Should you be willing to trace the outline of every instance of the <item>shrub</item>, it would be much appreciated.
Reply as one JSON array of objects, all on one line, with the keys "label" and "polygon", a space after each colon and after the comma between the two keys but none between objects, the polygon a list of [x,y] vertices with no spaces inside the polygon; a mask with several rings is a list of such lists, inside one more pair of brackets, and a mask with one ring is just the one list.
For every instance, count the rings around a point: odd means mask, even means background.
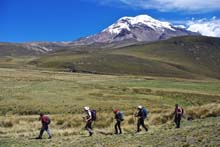
[{"label": "shrub", "polygon": [[141,88],[134,88],[133,91],[134,93],[141,94],[149,94],[153,91],[151,89]]},{"label": "shrub", "polygon": [[72,123],[71,126],[74,127],[80,127],[81,126],[81,122],[76,121]]},{"label": "shrub", "polygon": [[13,125],[12,121],[3,121],[1,122],[0,123],[0,127],[10,128],[14,126]]},{"label": "shrub", "polygon": [[186,114],[188,118],[195,119],[202,118],[211,117],[215,117],[220,116],[220,104],[206,104],[208,105],[199,106],[195,106],[190,108],[186,110]]},{"label": "shrub", "polygon": [[152,115],[149,120],[149,123],[152,125],[157,125],[166,123],[170,120],[172,119],[172,113],[166,113],[164,114],[152,114]]},{"label": "shrub", "polygon": [[133,125],[135,123],[135,119],[132,117],[128,119],[128,123],[129,125]]},{"label": "shrub", "polygon": [[64,121],[65,120],[60,120],[62,119],[58,120],[57,119],[56,125],[63,125]]},{"label": "shrub", "polygon": [[105,119],[107,118],[103,119],[105,118],[101,119],[99,119],[99,120],[95,122],[95,126],[98,128],[106,128],[110,126],[112,125],[110,124],[112,124],[114,120],[111,118]]}]

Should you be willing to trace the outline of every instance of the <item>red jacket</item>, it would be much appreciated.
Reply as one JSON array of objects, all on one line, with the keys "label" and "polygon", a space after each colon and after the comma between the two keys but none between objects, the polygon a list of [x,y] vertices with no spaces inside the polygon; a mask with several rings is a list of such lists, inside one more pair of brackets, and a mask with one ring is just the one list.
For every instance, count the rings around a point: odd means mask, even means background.
[{"label": "red jacket", "polygon": [[42,115],[44,116],[41,117],[41,121],[43,125],[48,124],[46,123],[47,121],[47,116]]}]

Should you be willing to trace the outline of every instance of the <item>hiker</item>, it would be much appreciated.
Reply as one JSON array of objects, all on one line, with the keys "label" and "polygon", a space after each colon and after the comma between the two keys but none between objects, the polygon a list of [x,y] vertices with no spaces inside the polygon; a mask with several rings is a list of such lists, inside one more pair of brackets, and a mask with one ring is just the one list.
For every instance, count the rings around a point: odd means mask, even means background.
[{"label": "hiker", "polygon": [[144,121],[147,117],[147,109],[142,106],[138,106],[138,111],[136,115],[134,116],[138,117],[137,127],[137,131],[135,132],[140,132],[140,126],[141,126],[146,130],[144,131],[148,131],[148,128],[145,126]]},{"label": "hiker", "polygon": [[89,108],[90,107],[84,107],[84,112],[85,110],[86,115],[85,119],[86,123],[85,129],[89,132],[89,136],[92,136],[94,132],[93,131],[92,126],[92,122],[96,120],[96,111],[94,110],[91,111]]},{"label": "hiker", "polygon": [[46,131],[49,137],[48,139],[51,139],[52,137],[51,132],[48,125],[49,125],[51,121],[49,117],[44,115],[45,114],[41,113],[40,114],[39,120],[41,121],[42,125],[39,136],[35,139],[42,139],[42,134],[43,136],[44,131]]},{"label": "hiker", "polygon": [[179,107],[177,103],[175,106],[175,109],[173,115],[175,115],[174,119],[175,125],[176,123],[176,128],[180,128],[180,124],[181,120],[182,117],[184,112],[183,108],[181,108],[180,105]]},{"label": "hiker", "polygon": [[[123,115],[123,113],[116,109],[112,112],[114,112],[116,121],[115,126],[115,134],[119,134],[117,133],[122,134],[121,127],[121,121],[123,121],[124,120]],[[118,131],[119,129],[119,133]]]}]

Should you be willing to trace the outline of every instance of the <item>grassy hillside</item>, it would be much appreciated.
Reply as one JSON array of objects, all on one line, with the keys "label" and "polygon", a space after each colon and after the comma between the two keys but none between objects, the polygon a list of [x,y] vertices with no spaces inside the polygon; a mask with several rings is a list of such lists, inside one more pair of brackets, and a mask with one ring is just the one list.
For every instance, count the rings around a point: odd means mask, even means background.
[{"label": "grassy hillside", "polygon": [[34,50],[29,49],[25,48],[22,44],[18,43],[4,43],[0,42],[0,57],[9,56],[15,57],[20,56],[27,56],[36,55],[40,54],[40,53]]},{"label": "grassy hillside", "polygon": [[[115,107],[119,106],[125,110],[133,109],[137,104],[144,104],[149,107],[168,108],[172,108],[175,103],[179,103],[184,106],[202,105],[210,103],[220,102],[220,85],[219,81],[190,81],[178,79],[173,79],[146,77],[122,76],[99,75],[81,74],[75,74],[59,72],[10,69],[0,69],[0,112],[4,115],[8,113],[11,114],[35,114],[42,110],[53,114],[81,112],[81,108],[85,105],[89,104],[103,111],[108,111]],[[103,107],[101,106],[108,103],[108,106]]]},{"label": "grassy hillside", "polygon": [[[20,146],[88,146],[88,142],[92,146],[161,146],[199,146],[203,145],[212,146],[220,146],[219,138],[220,92],[220,82],[217,80],[195,80],[172,78],[137,76],[120,76],[88,74],[57,72],[40,70],[10,69],[0,68],[0,146]],[[52,120],[51,128],[54,136],[52,140],[43,139],[42,141],[31,139],[39,134],[40,123],[37,115],[40,111],[50,115]],[[147,123],[150,129],[148,133],[142,132],[139,134],[134,134],[137,120],[132,116],[136,110],[136,106],[141,105],[147,106],[149,113]],[[98,118],[94,125],[95,131],[95,135],[91,138],[87,137],[88,134],[84,130],[83,112],[82,107],[88,104],[91,108],[96,109]],[[113,117],[112,108],[117,108],[123,111],[125,116],[125,121],[122,123],[124,134],[119,136],[112,135],[114,122]],[[177,103],[184,107],[185,113],[185,117],[182,128],[179,130],[174,129],[174,125],[172,121],[173,106]],[[188,116],[195,120],[187,121]]]},{"label": "grassy hillside", "polygon": [[57,69],[68,70],[73,67],[76,71],[83,72],[90,72],[110,74],[123,74],[128,75],[132,74],[137,75],[148,75],[161,76],[172,77],[195,78],[203,78],[205,77],[220,78],[220,39],[200,36],[193,36],[189,37],[178,37],[163,41],[148,44],[136,45],[125,47],[118,49],[101,50],[97,50],[93,52],[89,52],[89,50],[83,52],[67,50],[44,56],[29,63],[40,67]]},{"label": "grassy hillside", "polygon": [[[181,37],[153,43],[136,45],[117,49],[113,48],[106,49],[101,49],[97,46],[91,46],[87,48],[64,48],[54,53],[37,56],[27,53],[15,53],[21,49],[16,50],[14,54],[10,52],[0,52],[0,76],[0,147],[14,146],[18,147],[31,146],[35,147],[42,146],[69,146],[84,147],[88,146],[122,147],[147,146],[151,147],[162,146],[180,146],[184,147],[195,146],[220,146],[219,136],[220,129],[219,119],[220,121],[220,81],[218,80],[220,73],[220,39],[198,36],[196,37]],[[51,126],[53,134],[52,140],[44,139],[40,141],[32,138],[38,136],[40,124],[38,117],[39,112],[43,112],[50,115],[52,121]],[[87,133],[84,129],[83,113],[82,109],[85,105],[97,110],[97,120],[94,125],[95,133],[93,137],[87,137]],[[149,128],[149,132],[134,133],[137,119],[133,115],[136,109],[139,104],[146,106],[149,112],[148,118],[146,122]],[[114,130],[113,108],[117,108],[123,111],[125,116],[125,121],[122,123],[124,135],[111,135]],[[184,109],[185,113],[181,129],[174,129],[172,112],[176,103],[180,104]],[[63,72],[74,68],[76,73]],[[98,73],[100,74],[88,74],[88,72]],[[188,118],[193,119],[188,122]]]},{"label": "grassy hillside", "polygon": [[170,123],[156,128],[152,128],[148,133],[143,133],[139,134],[129,133],[121,135],[108,135],[96,134],[92,137],[88,137],[83,135],[65,136],[61,136],[54,138],[51,140],[43,139],[45,140],[37,141],[29,137],[16,137],[10,138],[8,137],[0,138],[0,147],[7,147],[11,146],[18,147],[27,147],[31,146],[33,147],[54,146],[59,147],[57,146],[64,147],[62,146],[69,147],[99,147],[103,146],[108,147],[154,147],[158,146],[181,147],[199,147],[203,146],[212,147],[218,147],[220,144],[219,138],[220,128],[220,118],[207,118],[205,119],[192,121],[183,123],[183,128],[177,130],[172,128],[174,127]]},{"label": "grassy hillside", "polygon": [[30,146],[34,147],[45,146],[50,146],[83,147],[92,146],[96,147],[100,146],[111,147],[153,147],[157,146],[170,147],[189,147],[193,146],[198,147],[203,146],[214,147],[218,147],[220,144],[219,137],[220,133],[219,127],[220,123],[219,122],[220,118],[210,118],[188,122],[183,122],[183,126],[180,130],[172,129],[172,126],[170,124],[161,126],[157,128],[153,128],[147,133],[143,133],[139,134],[129,133],[122,135],[107,135],[97,134],[91,138],[84,136],[65,136],[54,138],[51,140],[47,140],[47,139],[40,141],[33,140],[28,138],[19,139],[19,137],[9,138],[0,138],[0,142],[1,142],[0,146],[3,147],[14,146],[19,147]]}]

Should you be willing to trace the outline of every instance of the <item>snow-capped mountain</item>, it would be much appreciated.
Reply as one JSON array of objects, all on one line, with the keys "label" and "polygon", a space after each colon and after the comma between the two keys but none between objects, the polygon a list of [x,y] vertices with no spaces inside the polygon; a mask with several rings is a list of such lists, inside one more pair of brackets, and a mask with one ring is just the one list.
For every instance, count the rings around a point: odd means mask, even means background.
[{"label": "snow-capped mountain", "polygon": [[132,17],[123,17],[120,19],[119,19],[117,23],[113,24],[103,31],[107,31],[113,34],[118,34],[124,29],[131,31],[129,30],[131,30],[133,26],[141,25],[145,25],[154,30],[160,30],[169,29],[173,31],[175,31],[175,29],[169,24],[171,23],[166,22],[162,22],[155,19],[147,15],[138,15],[140,16]]},{"label": "snow-capped mountain", "polygon": [[[38,55],[53,52],[60,50],[66,49],[77,50],[81,48],[79,47],[85,45],[89,48],[109,48],[113,47],[114,48],[131,45],[132,44],[136,44],[139,42],[149,42],[162,40],[177,36],[192,35],[199,35],[198,33],[192,32],[183,27],[179,26],[174,26],[168,22],[159,21],[147,15],[140,15],[135,17],[123,17],[119,19],[119,20],[102,31],[94,35],[79,39],[75,41],[63,42],[39,42],[17,43],[4,43],[0,44],[0,49],[8,48],[15,49],[15,48],[22,49],[22,54],[33,55]],[[11,55],[11,52],[8,50],[4,50],[5,54],[3,55]]]},{"label": "snow-capped mountain", "polygon": [[95,43],[109,43],[122,41],[127,40],[138,42],[149,42],[161,40],[176,36],[193,35],[200,35],[197,33],[192,32],[180,27],[176,27],[169,23],[170,22],[165,22],[157,20],[147,15],[138,15],[140,16],[132,17],[124,17],[120,18],[117,22],[111,25],[105,29],[101,32],[97,34],[83,38],[73,42],[75,44],[79,45],[83,45]]}]

